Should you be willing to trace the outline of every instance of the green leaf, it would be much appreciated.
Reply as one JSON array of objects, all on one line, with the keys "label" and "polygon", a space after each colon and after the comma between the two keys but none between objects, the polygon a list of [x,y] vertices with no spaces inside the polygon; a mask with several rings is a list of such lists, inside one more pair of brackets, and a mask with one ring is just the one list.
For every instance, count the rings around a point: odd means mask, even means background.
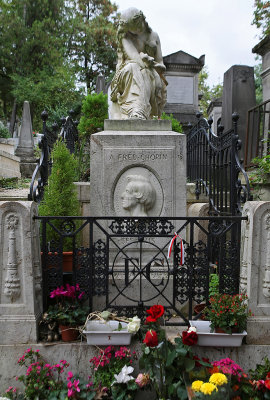
[{"label": "green leaf", "polygon": [[167,357],[166,366],[170,366],[173,362],[176,357],[176,352],[174,351],[169,351]]},{"label": "green leaf", "polygon": [[107,320],[111,317],[111,313],[108,311],[104,311],[100,314],[101,318],[104,318],[102,319]]},{"label": "green leaf", "polygon": [[185,387],[181,386],[179,388],[178,386],[177,392],[178,398],[182,400],[184,400],[188,399],[188,397],[187,392]]},{"label": "green leaf", "polygon": [[188,358],[186,358],[184,362],[184,365],[187,372],[190,372],[195,366],[195,360]]},{"label": "green leaf", "polygon": [[177,354],[182,357],[185,357],[186,356],[188,351],[187,350],[186,348],[182,347],[177,347],[176,350]]},{"label": "green leaf", "polygon": [[150,354],[150,348],[147,346],[146,345],[144,352],[146,355]]}]

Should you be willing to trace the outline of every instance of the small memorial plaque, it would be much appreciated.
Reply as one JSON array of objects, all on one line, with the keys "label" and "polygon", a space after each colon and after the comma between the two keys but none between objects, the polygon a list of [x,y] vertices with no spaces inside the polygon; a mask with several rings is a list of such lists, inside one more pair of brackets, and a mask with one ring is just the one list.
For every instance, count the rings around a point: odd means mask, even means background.
[{"label": "small memorial plaque", "polygon": [[166,76],[166,80],[168,81],[167,92],[167,103],[182,104],[193,104],[194,102],[193,90],[194,82],[194,78],[192,77],[169,76],[168,76]]}]

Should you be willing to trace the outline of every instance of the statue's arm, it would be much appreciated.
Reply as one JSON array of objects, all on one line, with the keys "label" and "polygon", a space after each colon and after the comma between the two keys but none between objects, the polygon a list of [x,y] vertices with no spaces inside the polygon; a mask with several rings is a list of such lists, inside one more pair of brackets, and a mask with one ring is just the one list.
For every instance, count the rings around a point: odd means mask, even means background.
[{"label": "statue's arm", "polygon": [[140,68],[145,68],[145,65],[138,51],[130,38],[123,38],[122,40],[123,50],[125,55],[127,59],[134,61],[142,67]]},{"label": "statue's arm", "polygon": [[157,48],[156,49],[155,58],[155,62],[154,66],[156,69],[160,69],[161,71],[165,71],[166,69],[166,68],[163,62],[163,58],[162,56],[160,40],[158,35],[156,32],[152,32],[153,40],[155,40]]}]

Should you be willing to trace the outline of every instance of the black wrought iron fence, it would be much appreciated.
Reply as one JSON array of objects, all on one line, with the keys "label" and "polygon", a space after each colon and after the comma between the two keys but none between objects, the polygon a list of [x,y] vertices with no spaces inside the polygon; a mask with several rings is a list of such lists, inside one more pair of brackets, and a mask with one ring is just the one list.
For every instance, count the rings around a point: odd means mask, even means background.
[{"label": "black wrought iron fence", "polygon": [[58,137],[62,137],[71,153],[74,153],[75,148],[75,144],[78,140],[78,133],[77,129],[78,121],[73,121],[72,117],[75,111],[71,110],[69,112],[69,116],[61,118],[61,127],[59,127],[57,123],[52,124],[52,129],[48,129],[47,123],[48,115],[47,111],[42,111],[41,117],[43,122],[42,137],[38,144],[40,151],[40,155],[34,173],[33,173],[28,196],[28,200],[34,201],[39,203],[42,199],[44,194],[44,189],[47,184],[49,176],[51,172],[52,163],[51,156],[51,152]]},{"label": "black wrought iron fence", "polygon": [[[89,311],[108,309],[127,316],[142,315],[149,306],[157,303],[164,304],[166,325],[186,325],[193,316],[193,305],[208,301],[209,283],[209,275],[212,271],[212,264],[218,265],[219,292],[234,294],[239,291],[241,221],[247,217],[203,217],[199,218],[185,217],[178,218],[150,217],[35,217],[41,221],[43,288],[44,309],[46,310],[50,291],[66,282],[77,284],[89,295]],[[185,259],[182,266],[180,261],[181,257],[180,239],[174,242],[172,256],[168,259],[168,247],[176,232],[183,240]],[[72,255],[71,267],[64,266],[64,249],[68,244]]]},{"label": "black wrought iron fence", "polygon": [[248,177],[242,166],[238,156],[238,152],[241,147],[241,142],[238,137],[237,132],[237,123],[239,116],[234,113],[232,117],[233,123],[233,128],[224,132],[222,128],[220,128],[217,136],[211,131],[212,120],[206,121],[199,112],[197,115],[198,121],[191,129],[187,135],[187,176],[190,182],[195,182],[196,186],[195,192],[198,200],[202,191],[209,196],[209,211],[210,215],[241,215],[241,205],[247,200],[251,200],[250,190]]}]

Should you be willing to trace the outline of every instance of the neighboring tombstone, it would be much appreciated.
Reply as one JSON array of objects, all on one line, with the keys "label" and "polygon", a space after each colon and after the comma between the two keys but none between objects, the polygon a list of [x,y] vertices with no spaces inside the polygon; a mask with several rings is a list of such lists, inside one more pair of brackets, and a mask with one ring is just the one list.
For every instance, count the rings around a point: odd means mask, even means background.
[{"label": "neighboring tombstone", "polygon": [[151,29],[146,21],[144,14],[135,7],[131,7],[121,13],[117,35],[118,39],[118,62],[116,68],[116,72],[111,84],[110,100],[112,101],[110,113],[113,119],[151,119],[155,116],[160,117],[166,102],[166,83],[164,77],[165,68],[162,57],[160,42],[158,34]]},{"label": "neighboring tombstone", "polygon": [[[263,100],[264,102],[270,100],[270,35],[268,35],[253,48],[251,52],[258,54],[262,57],[262,70],[261,74],[262,82]],[[270,120],[269,116],[270,112],[270,103],[265,105],[265,109],[264,126],[265,126],[264,137],[265,141],[264,146],[264,154],[266,155],[269,148],[269,143],[267,143],[267,139],[268,141],[270,136],[269,130],[270,126]]]},{"label": "neighboring tombstone", "polygon": [[0,344],[34,343],[38,341],[38,333],[37,329],[39,320],[42,313],[41,263],[40,262],[40,251],[38,222],[33,217],[38,213],[36,203],[19,201],[13,202],[4,201],[0,203]]},{"label": "neighboring tombstone", "polygon": [[105,77],[103,75],[99,75],[97,78],[96,83],[96,92],[97,94],[101,92],[103,92],[104,95],[106,92],[105,81]]},{"label": "neighboring tombstone", "polygon": [[30,110],[30,106],[28,101],[24,101],[23,108],[22,123],[20,131],[19,142],[15,152],[16,156],[20,157],[21,161],[20,166],[22,176],[31,178],[34,170],[36,166],[35,162],[34,153],[34,141],[33,137],[32,124]]},{"label": "neighboring tombstone", "polygon": [[256,105],[255,89],[254,72],[254,68],[252,67],[240,65],[234,65],[224,73],[222,104],[222,117],[221,121],[226,131],[232,127],[232,119],[231,117],[234,112],[238,113],[240,117],[238,123],[238,133],[239,137],[242,142],[240,153],[241,158],[243,158],[245,148],[245,144],[247,120],[247,111]]},{"label": "neighboring tombstone", "polygon": [[208,107],[207,111],[208,119],[212,119],[213,121],[211,128],[212,126],[212,130],[217,136],[218,131],[218,127],[221,123],[222,107],[222,97],[212,100]]},{"label": "neighboring tombstone", "polygon": [[261,75],[262,79],[263,101],[266,101],[270,99],[270,35],[268,35],[255,46],[252,50],[253,53],[259,54],[262,58],[262,70]]},{"label": "neighboring tombstone", "polygon": [[167,101],[164,110],[167,114],[172,114],[183,126],[188,125],[188,123],[193,123],[197,122],[195,114],[198,110],[198,75],[205,63],[205,56],[203,55],[198,59],[191,55],[182,51],[179,51],[163,57],[163,61],[166,67],[165,77],[168,83],[167,90]]},{"label": "neighboring tombstone", "polygon": [[247,344],[270,344],[270,248],[270,202],[256,201],[245,203],[243,211],[243,215],[248,217],[248,220],[242,222],[242,249],[240,279],[240,293],[247,293],[249,300],[249,307],[254,315],[249,318],[247,329],[248,331]]}]

